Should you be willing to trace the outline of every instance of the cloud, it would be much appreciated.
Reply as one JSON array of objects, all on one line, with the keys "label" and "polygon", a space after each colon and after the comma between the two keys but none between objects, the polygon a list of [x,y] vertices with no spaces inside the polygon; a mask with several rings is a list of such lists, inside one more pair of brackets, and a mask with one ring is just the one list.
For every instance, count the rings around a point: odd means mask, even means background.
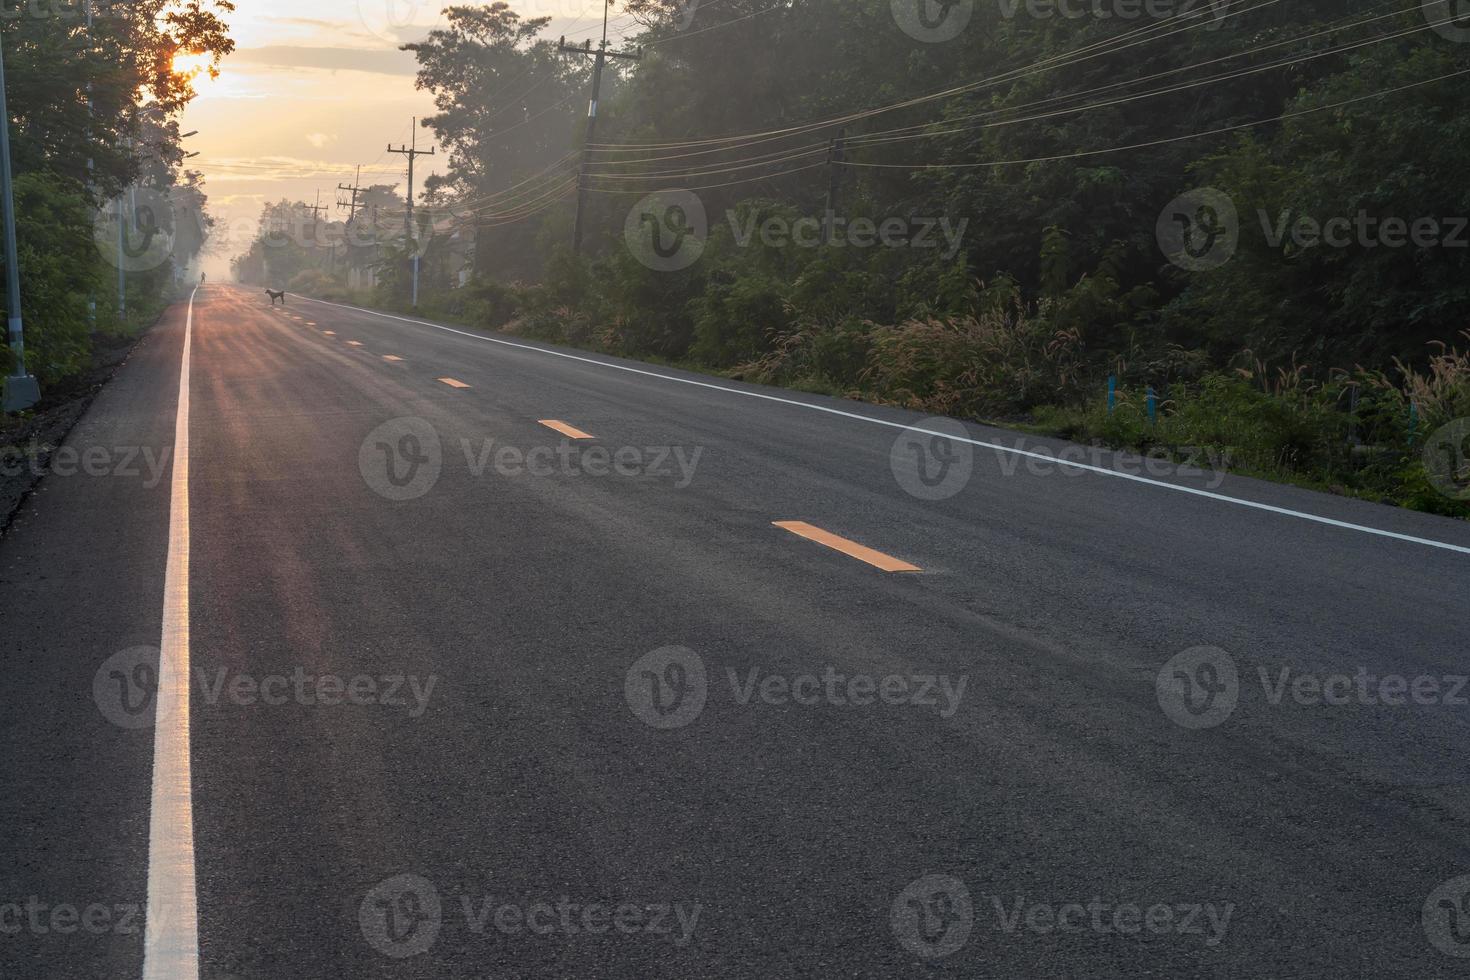
[{"label": "cloud", "polygon": [[329,134],[318,132],[307,134],[306,139],[314,148],[320,149],[331,143],[336,142],[337,138],[337,134]]},{"label": "cloud", "polygon": [[273,45],[237,50],[231,57],[232,62],[296,69],[317,69],[331,71],[357,71],[381,74],[413,76],[417,70],[417,62],[412,53],[389,49],[348,48]]},{"label": "cloud", "polygon": [[350,177],[353,172],[351,167],[343,163],[286,156],[273,155],[269,156],[211,158],[202,162],[201,167],[206,173],[208,182],[212,184],[223,183],[327,180],[336,177]]},{"label": "cloud", "polygon": [[344,26],[346,22],[314,18],[296,17],[276,18],[277,23],[324,28],[339,29]]}]

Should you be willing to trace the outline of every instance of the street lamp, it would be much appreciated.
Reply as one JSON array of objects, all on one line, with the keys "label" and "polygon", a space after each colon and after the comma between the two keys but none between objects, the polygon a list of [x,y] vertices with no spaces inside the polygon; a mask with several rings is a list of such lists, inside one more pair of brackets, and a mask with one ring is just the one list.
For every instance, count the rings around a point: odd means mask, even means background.
[{"label": "street lamp", "polygon": [[25,370],[15,213],[13,194],[9,130],[10,122],[5,98],[3,52],[0,50],[0,180],[3,184],[3,219],[6,251],[7,295],[9,309],[8,342],[15,361],[14,373],[5,379],[3,405],[4,411],[19,411],[32,407],[40,400],[38,381]]}]

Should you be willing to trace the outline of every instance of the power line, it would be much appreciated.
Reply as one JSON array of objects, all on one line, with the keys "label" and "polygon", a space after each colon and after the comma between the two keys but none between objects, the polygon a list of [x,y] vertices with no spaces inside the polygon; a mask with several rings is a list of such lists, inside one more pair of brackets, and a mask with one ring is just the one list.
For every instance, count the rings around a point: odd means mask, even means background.
[{"label": "power line", "polygon": [[[711,184],[698,185],[691,187],[682,187],[681,190],[698,190],[719,188],[777,178],[827,165],[828,161],[824,159],[813,163],[772,174],[768,174]],[[594,193],[627,195],[632,194],[643,195],[650,192],[646,189],[617,190],[590,186],[589,190]]]},{"label": "power line", "polygon": [[645,180],[653,178],[671,178],[708,176],[789,162],[828,152],[826,143],[817,146],[771,159],[717,168],[701,169],[688,169],[629,174],[617,174],[597,173],[588,175],[603,180]]},{"label": "power line", "polygon": [[[1091,103],[1056,110],[1049,112],[969,126],[897,135],[872,134],[854,138],[852,142],[864,145],[875,145],[916,140],[1031,122],[1126,104],[1246,76],[1340,54],[1418,33],[1455,21],[1448,17],[1445,21],[1407,30],[1272,63],[1240,70],[1103,102]],[[1000,110],[991,114],[999,114],[1009,110]]]},{"label": "power line", "polygon": [[1025,159],[944,164],[938,163],[909,164],[865,163],[846,161],[842,165],[852,167],[921,170],[982,168],[1050,162],[1147,148],[1233,132],[1307,115],[1397,93],[1441,81],[1470,74],[1470,68],[1432,78],[1337,102],[1254,121],[1189,134],[1122,146]]},{"label": "power line", "polygon": [[[1025,78],[1061,67],[1068,67],[1108,54],[1114,54],[1141,44],[1219,23],[1227,18],[1257,11],[1277,4],[1283,0],[1261,0],[1252,7],[1225,13],[1215,13],[1205,9],[1177,13],[1156,23],[1035,63],[940,91],[873,108],[784,128],[703,139],[659,143],[587,144],[590,152],[629,152],[643,150],[674,149],[718,144],[762,142],[810,131],[844,125],[877,115],[923,104]],[[1154,37],[1140,36],[1167,29],[1190,19],[1199,22]],[[1251,0],[1228,0],[1221,9]],[[1213,21],[1200,20],[1208,14]]]},{"label": "power line", "polygon": [[[1337,47],[1328,50],[1281,60],[1270,64],[1217,75],[1102,103],[1091,103],[1045,113],[988,123],[982,126],[934,130],[932,122],[852,138],[852,142],[870,145],[924,138],[1043,119],[1137,101],[1295,64],[1383,42],[1438,26],[1433,24]],[[1259,47],[1147,77],[1104,86],[1095,90],[1050,98],[1023,105],[967,115],[959,119],[1002,115],[1020,109],[1079,98],[1236,58],[1350,28],[1362,26],[1386,18],[1376,17],[1324,30],[1311,35]],[[729,162],[735,164],[759,165],[756,161],[778,162],[782,159],[795,159],[804,151],[816,151],[826,144],[809,144],[793,151],[782,150]],[[602,172],[597,175],[610,179],[635,179],[639,177],[694,176],[724,172],[718,169],[685,170],[650,171],[639,174],[618,175]],[[729,150],[720,149],[625,160],[608,160],[599,165],[610,166],[684,158]],[[908,136],[890,136],[886,134],[910,132]]]},{"label": "power line", "polygon": [[[1085,91],[1064,94],[1017,105],[968,114],[936,122],[929,122],[879,131],[855,137],[854,141],[872,141],[876,137],[893,134],[926,130],[935,125],[957,123],[965,120],[991,117],[1019,110],[1066,101],[1141,84],[1168,76],[1251,55],[1287,45],[1299,43],[1379,21],[1401,17],[1402,11],[1395,12],[1350,23],[1335,25],[1313,33],[1267,44],[1189,65],[1182,66],[1138,78],[1128,79]],[[1449,0],[1434,0],[1442,4]],[[1282,62],[1270,67],[1294,62]]]},{"label": "power line", "polygon": [[770,6],[731,20],[692,31],[683,31],[647,42],[641,47],[654,47],[674,40],[678,40],[698,35],[735,24],[785,6],[785,2],[778,2]]}]

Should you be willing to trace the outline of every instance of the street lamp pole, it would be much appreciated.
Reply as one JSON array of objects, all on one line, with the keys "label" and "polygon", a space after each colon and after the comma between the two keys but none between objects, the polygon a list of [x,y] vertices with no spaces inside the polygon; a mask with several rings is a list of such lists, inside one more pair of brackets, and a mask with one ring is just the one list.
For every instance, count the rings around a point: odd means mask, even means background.
[{"label": "street lamp pole", "polygon": [[3,51],[0,51],[0,180],[3,184],[3,218],[6,254],[8,313],[8,343],[15,360],[14,373],[5,379],[3,405],[4,411],[19,411],[37,404],[40,396],[38,383],[25,369],[18,257],[9,131],[10,121],[5,97]]}]

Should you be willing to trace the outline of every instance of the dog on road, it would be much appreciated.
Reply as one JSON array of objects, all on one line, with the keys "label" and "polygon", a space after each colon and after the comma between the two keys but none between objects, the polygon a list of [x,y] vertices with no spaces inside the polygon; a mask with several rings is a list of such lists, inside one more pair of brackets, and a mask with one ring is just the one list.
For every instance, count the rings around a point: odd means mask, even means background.
[{"label": "dog on road", "polygon": [[282,305],[284,305],[285,290],[272,290],[268,288],[265,291],[271,301],[271,306],[275,305],[276,300],[280,300]]}]

